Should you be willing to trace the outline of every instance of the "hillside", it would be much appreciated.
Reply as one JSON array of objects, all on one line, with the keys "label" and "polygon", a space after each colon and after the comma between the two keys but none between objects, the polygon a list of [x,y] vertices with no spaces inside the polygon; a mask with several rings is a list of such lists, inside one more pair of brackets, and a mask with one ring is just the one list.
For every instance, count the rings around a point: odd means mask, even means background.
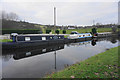
[{"label": "hillside", "polygon": [[23,21],[15,21],[2,19],[2,29],[37,29],[42,30],[39,24],[36,24]]}]

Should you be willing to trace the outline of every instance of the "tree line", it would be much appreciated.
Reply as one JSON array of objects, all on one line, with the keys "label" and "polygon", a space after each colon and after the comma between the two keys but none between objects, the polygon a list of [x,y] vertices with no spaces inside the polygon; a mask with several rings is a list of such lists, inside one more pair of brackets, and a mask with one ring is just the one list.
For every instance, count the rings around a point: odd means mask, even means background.
[{"label": "tree line", "polygon": [[[13,12],[9,12],[9,13],[5,11],[1,11],[0,16],[0,20],[2,20],[2,29],[10,29],[8,30],[13,29],[18,29],[16,30],[21,29],[36,29],[41,30],[41,28],[39,24],[30,23],[25,21],[20,20],[20,18],[17,14]],[[6,31],[5,30],[5,32],[6,32]]]},{"label": "tree line", "polygon": [[12,12],[8,13],[5,11],[1,11],[1,12],[0,16],[1,14],[0,19],[6,20],[17,21],[21,19],[19,17],[16,13]]}]

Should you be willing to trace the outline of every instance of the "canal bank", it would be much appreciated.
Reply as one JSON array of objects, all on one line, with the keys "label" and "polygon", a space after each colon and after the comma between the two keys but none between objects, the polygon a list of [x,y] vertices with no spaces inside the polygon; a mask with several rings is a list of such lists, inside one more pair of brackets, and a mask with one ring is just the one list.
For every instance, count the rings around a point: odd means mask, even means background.
[{"label": "canal bank", "polygon": [[117,47],[109,49],[106,49],[108,50],[104,52],[91,57],[85,60],[72,65],[68,67],[61,71],[57,72],[54,73],[46,77],[51,78],[116,78],[120,77],[118,75],[118,67],[120,67],[118,63],[118,54],[119,56],[118,52],[120,51],[120,46]]}]

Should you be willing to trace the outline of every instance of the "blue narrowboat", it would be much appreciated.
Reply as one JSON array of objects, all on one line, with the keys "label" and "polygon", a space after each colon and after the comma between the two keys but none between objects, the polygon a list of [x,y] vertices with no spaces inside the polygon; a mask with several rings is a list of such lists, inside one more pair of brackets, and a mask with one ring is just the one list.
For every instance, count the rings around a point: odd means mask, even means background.
[{"label": "blue narrowboat", "polygon": [[72,31],[68,38],[71,39],[75,39],[88,38],[92,38],[92,37],[91,33],[79,33],[76,31]]}]

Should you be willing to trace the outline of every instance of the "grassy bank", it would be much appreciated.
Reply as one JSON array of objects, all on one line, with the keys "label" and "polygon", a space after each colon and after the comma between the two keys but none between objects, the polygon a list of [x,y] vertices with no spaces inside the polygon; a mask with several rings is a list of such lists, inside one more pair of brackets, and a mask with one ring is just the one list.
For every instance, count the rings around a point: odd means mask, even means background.
[{"label": "grassy bank", "polygon": [[[72,31],[76,31],[80,33],[82,33],[91,32],[92,28],[82,28],[80,29],[72,29],[66,30],[66,34],[70,34]],[[112,30],[112,28],[97,28],[97,32],[111,32]],[[60,34],[62,34],[62,31],[64,30],[60,30]],[[53,35],[54,34],[54,30],[52,30]],[[42,32],[45,33],[45,31]]]},{"label": "grassy bank", "polygon": [[10,39],[0,39],[0,42],[12,42],[12,40]]},{"label": "grassy bank", "polygon": [[[81,29],[79,29],[67,30],[67,34],[69,34],[73,31],[76,31],[80,33],[91,32],[93,32],[91,30],[93,29],[91,28],[84,28],[86,29],[83,28]],[[97,32],[111,32],[112,30],[112,28],[97,28]],[[61,31],[60,31],[61,33],[63,32]]]},{"label": "grassy bank", "polygon": [[[43,25],[42,27],[41,25],[41,30],[40,29],[4,29],[2,30],[2,34],[8,34],[12,33],[25,34],[36,34],[40,33],[40,32],[42,29],[42,31],[45,35],[46,31],[47,28],[43,28]],[[72,31],[76,31],[80,33],[82,33],[91,32],[92,28],[82,28],[80,29],[76,29],[66,30],[66,34],[70,34]],[[111,32],[112,30],[112,28],[97,28],[97,32]],[[55,33],[53,29],[52,30],[53,35]],[[60,34],[62,34],[62,31],[64,30],[60,30]]]},{"label": "grassy bank", "polygon": [[120,46],[118,47],[116,47],[106,51],[106,52],[101,53],[92,57],[87,59],[87,60],[82,61],[79,63],[75,63],[77,64],[72,65],[65,69],[59,72],[57,72],[46,77],[51,78],[118,78],[118,67],[120,67],[120,63],[118,66],[118,49],[120,52]]}]

